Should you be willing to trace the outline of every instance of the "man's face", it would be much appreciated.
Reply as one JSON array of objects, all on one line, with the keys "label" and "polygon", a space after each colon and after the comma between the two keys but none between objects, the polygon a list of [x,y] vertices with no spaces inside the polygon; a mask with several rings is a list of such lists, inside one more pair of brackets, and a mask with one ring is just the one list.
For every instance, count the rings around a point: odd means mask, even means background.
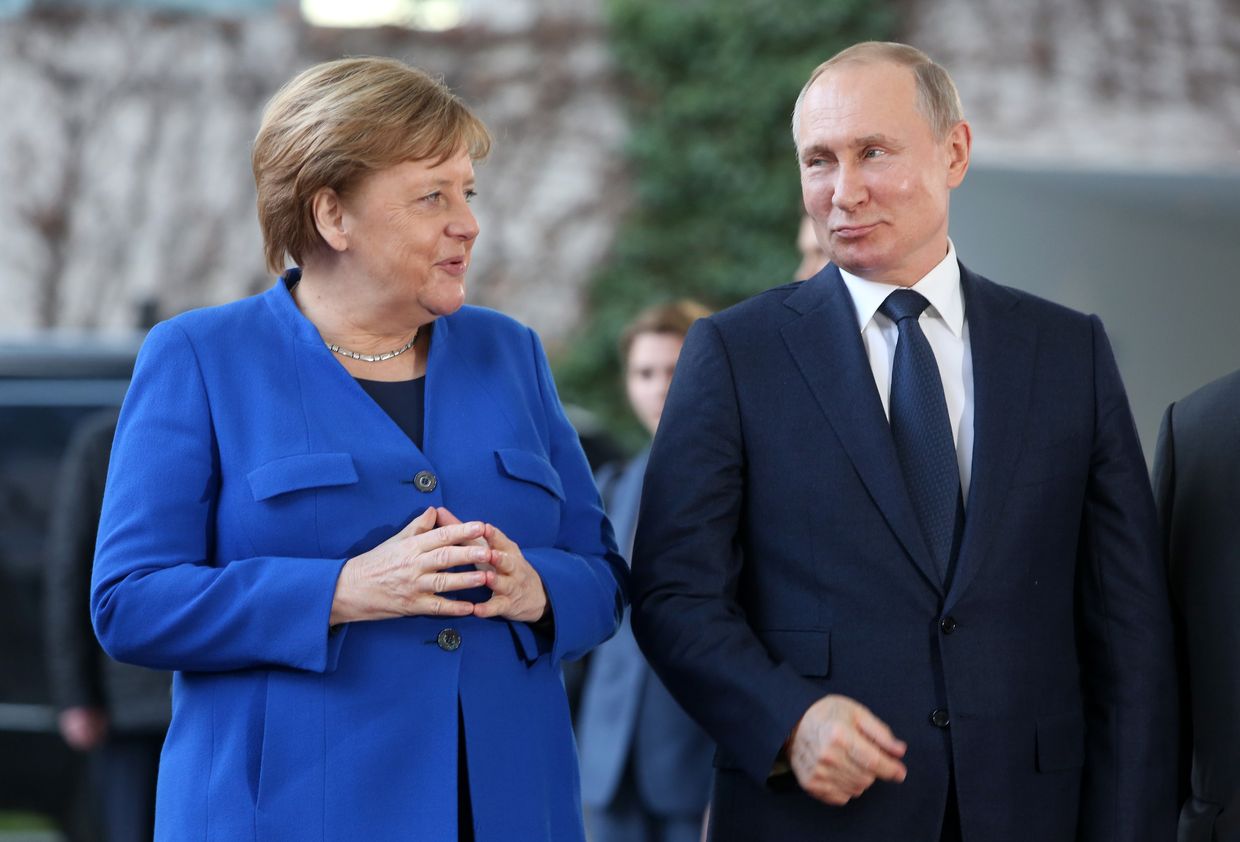
[{"label": "man's face", "polygon": [[805,94],[796,138],[805,208],[831,260],[842,269],[871,281],[911,286],[946,256],[949,192],[962,181],[968,165],[971,137],[967,123],[960,123],[942,140],[936,139],[926,117],[917,109],[915,80],[911,70],[891,63],[844,63],[825,72]]}]

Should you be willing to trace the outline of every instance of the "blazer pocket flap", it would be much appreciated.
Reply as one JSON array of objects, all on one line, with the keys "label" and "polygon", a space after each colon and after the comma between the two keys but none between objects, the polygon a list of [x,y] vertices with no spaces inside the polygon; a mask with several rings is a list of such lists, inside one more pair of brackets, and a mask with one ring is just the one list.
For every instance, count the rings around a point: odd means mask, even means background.
[{"label": "blazer pocket flap", "polygon": [[1037,767],[1040,772],[1058,771],[1082,767],[1084,763],[1086,730],[1083,716],[1077,713],[1070,713],[1037,718],[1036,723],[1036,735]]},{"label": "blazer pocket flap", "polygon": [[830,631],[819,629],[781,629],[779,630],[760,630],[758,635],[774,659],[786,663],[803,676],[812,677],[828,677],[830,667]]},{"label": "blazer pocket flap", "polygon": [[260,501],[293,491],[321,487],[338,486],[356,483],[359,479],[350,453],[310,453],[283,457],[269,462],[250,472],[247,476],[255,500]]},{"label": "blazer pocket flap", "polygon": [[543,457],[527,450],[510,449],[496,449],[495,454],[500,471],[510,478],[534,484],[544,489],[561,501],[566,499],[560,477],[549,461]]}]

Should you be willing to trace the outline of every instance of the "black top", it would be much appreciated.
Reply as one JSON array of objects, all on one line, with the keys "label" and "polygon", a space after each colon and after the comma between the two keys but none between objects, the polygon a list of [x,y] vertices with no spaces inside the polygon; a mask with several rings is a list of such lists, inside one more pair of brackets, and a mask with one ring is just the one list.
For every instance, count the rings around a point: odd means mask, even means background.
[{"label": "black top", "polygon": [[367,393],[393,420],[420,450],[423,445],[425,393],[425,376],[411,380],[397,381],[377,381],[355,378],[357,382]]}]

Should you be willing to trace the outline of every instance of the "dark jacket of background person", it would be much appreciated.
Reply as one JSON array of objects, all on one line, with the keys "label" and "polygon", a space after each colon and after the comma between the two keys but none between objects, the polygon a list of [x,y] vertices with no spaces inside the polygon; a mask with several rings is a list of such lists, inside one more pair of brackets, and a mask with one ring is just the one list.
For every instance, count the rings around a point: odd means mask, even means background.
[{"label": "dark jacket of background person", "polygon": [[1240,838],[1240,517],[1236,505],[1240,495],[1240,371],[1207,385],[1169,407],[1164,416],[1154,466],[1155,486],[1167,547],[1172,594],[1184,657],[1181,679],[1185,682],[1190,706],[1182,711],[1192,737],[1191,791],[1181,811],[1178,842],[1237,842]]},{"label": "dark jacket of background person", "polygon": [[[710,826],[713,840],[841,839],[850,842],[929,842],[938,838],[950,780],[955,782],[964,839],[985,842],[1164,842],[1173,826],[1176,700],[1169,607],[1148,474],[1111,349],[1099,320],[989,281],[961,267],[961,287],[971,339],[975,394],[973,475],[955,575],[945,591],[919,533],[847,288],[834,264],[806,282],[777,287],[696,324],[686,339],[647,470],[634,558],[633,628],[646,655],[675,696],[720,744]],[[900,783],[879,782],[844,806],[828,806],[771,777],[785,741],[809,707],[830,693],[856,698],[907,742],[907,778]]]},{"label": "dark jacket of background person", "polygon": [[111,409],[84,420],[69,442],[53,501],[45,595],[49,674],[54,703],[61,710],[78,706],[106,710],[109,733],[163,733],[171,717],[170,674],[118,662],[103,653],[91,627],[89,609],[90,576],[111,446],[118,413]]},{"label": "dark jacket of background person", "polygon": [[91,628],[89,612],[89,585],[111,446],[117,419],[117,410],[107,410],[83,419],[69,442],[52,503],[45,585],[45,627],[51,695],[63,718],[69,709],[91,710],[104,719],[107,728],[97,749],[92,776],[106,836],[109,841],[149,839],[153,828],[155,777],[161,745],[171,715],[170,674],[116,662],[102,651]]},{"label": "dark jacket of background person", "polygon": [[[616,797],[626,772],[632,774],[641,802],[651,812],[661,815],[688,815],[699,822],[708,803],[714,743],[683,711],[649,667],[633,636],[627,610],[622,625],[613,639],[601,645],[590,657],[577,728],[584,803],[593,808],[607,807]],[[611,519],[622,551],[630,558],[643,480],[649,452],[646,448],[618,472],[599,475],[606,509]]]}]

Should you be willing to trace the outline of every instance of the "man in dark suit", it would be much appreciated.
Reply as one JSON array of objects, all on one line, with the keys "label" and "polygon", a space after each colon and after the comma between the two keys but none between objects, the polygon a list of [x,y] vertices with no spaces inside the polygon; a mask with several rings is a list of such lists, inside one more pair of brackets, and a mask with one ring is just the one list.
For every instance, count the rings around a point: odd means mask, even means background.
[{"label": "man in dark suit", "polygon": [[1100,321],[982,278],[958,263],[948,235],[948,195],[966,176],[972,140],[949,75],[920,52],[901,44],[857,44],[819,67],[803,90],[792,117],[805,205],[831,263],[810,280],[771,289],[697,324],[687,338],[649,461],[635,550],[633,627],[640,644],[670,691],[719,744],[710,833],[714,840],[846,840],[850,842],[1166,842],[1175,832],[1176,695],[1170,611],[1148,475],[1117,368]]},{"label": "man in dark suit", "polygon": [[1192,748],[1191,787],[1180,815],[1178,842],[1237,842],[1240,838],[1240,523],[1235,504],[1240,492],[1240,374],[1239,370],[1204,387],[1168,408],[1161,428],[1154,469],[1156,492],[1166,543],[1177,628],[1184,655],[1181,677],[1189,699],[1182,712],[1187,723],[1185,749]]}]

